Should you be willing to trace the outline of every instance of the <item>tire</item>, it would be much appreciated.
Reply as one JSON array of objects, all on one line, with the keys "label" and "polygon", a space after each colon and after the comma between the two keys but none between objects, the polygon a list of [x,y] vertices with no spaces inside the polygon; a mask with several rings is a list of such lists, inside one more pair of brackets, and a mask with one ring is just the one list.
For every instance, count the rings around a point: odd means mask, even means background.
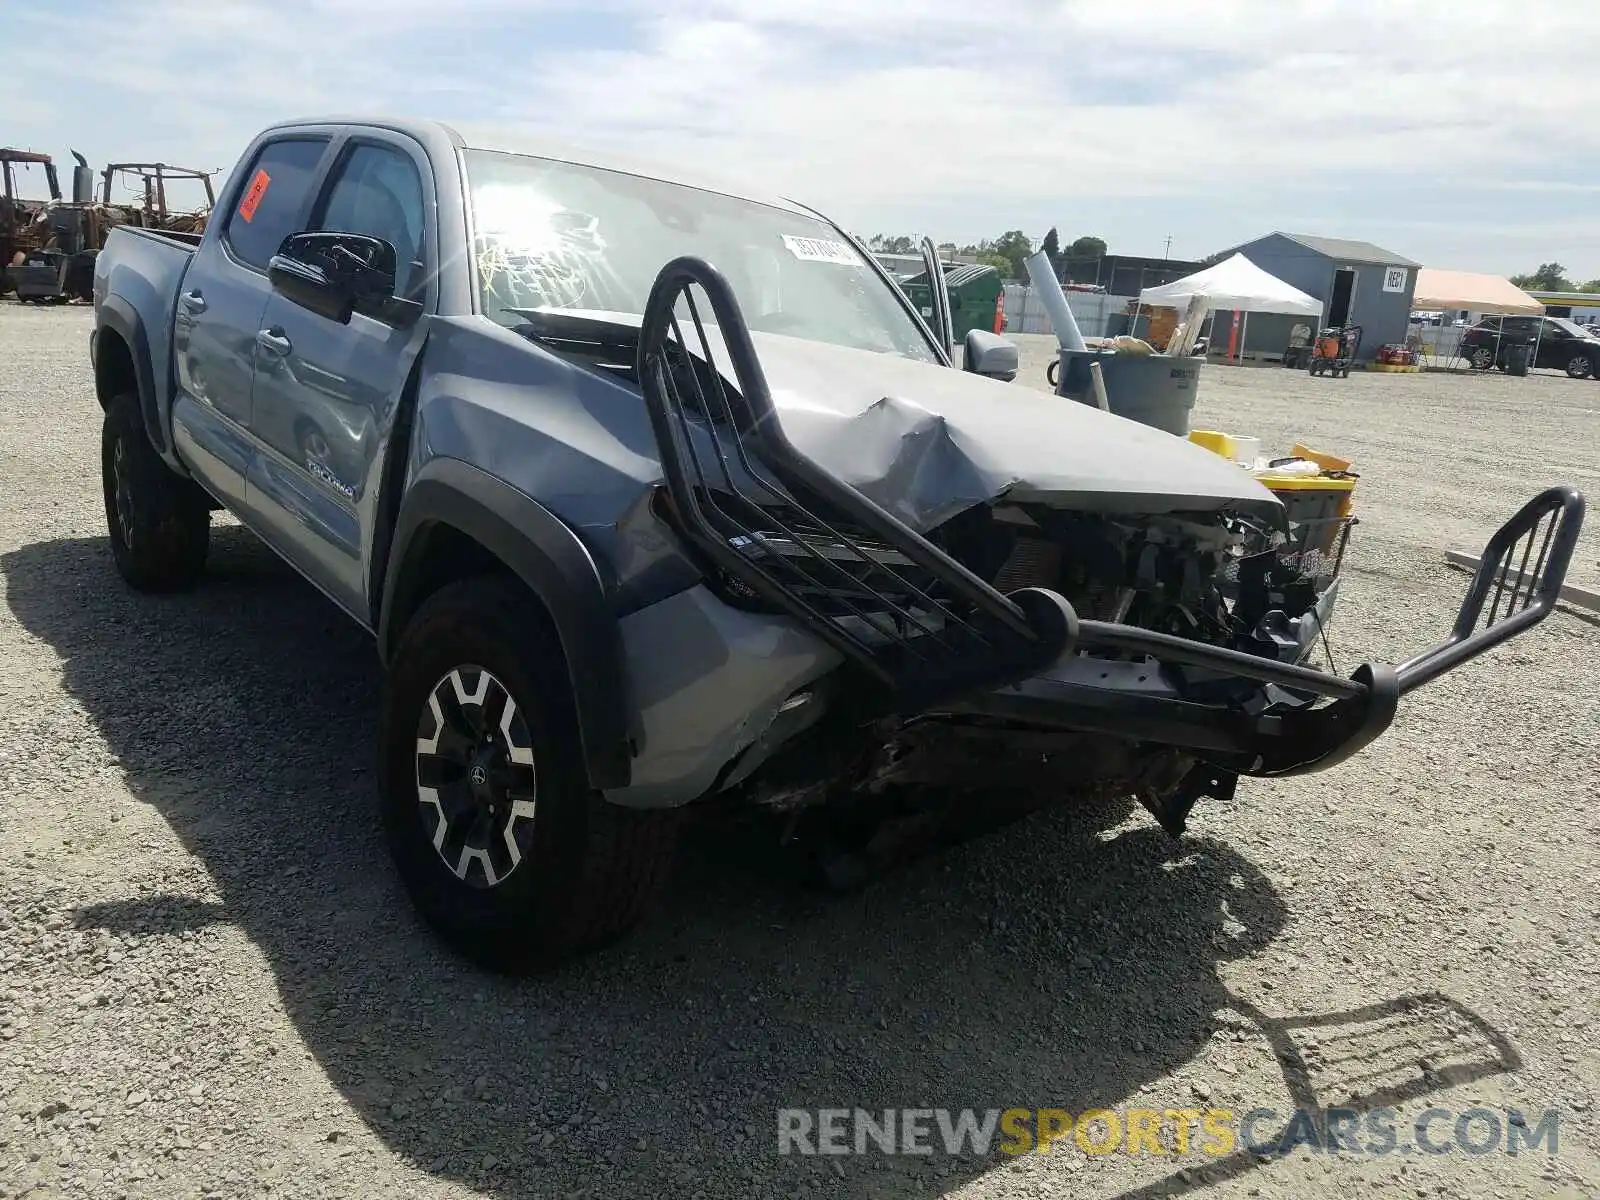
[{"label": "tire", "polygon": [[1570,378],[1583,379],[1592,377],[1595,373],[1594,362],[1587,353],[1577,353],[1570,357],[1565,366],[1566,373]]},{"label": "tire", "polygon": [[1468,356],[1469,365],[1475,370],[1488,371],[1495,365],[1493,352],[1486,347],[1478,346],[1471,349]]},{"label": "tire", "polygon": [[646,916],[669,875],[679,822],[674,811],[634,810],[610,804],[588,786],[581,759],[577,722],[558,641],[532,598],[511,580],[486,575],[449,584],[426,600],[400,638],[386,685],[380,739],[380,804],[390,851],[403,884],[421,916],[453,950],[487,969],[515,975],[547,967],[617,939]]},{"label": "tire", "polygon": [[203,572],[209,544],[210,501],[196,484],[174,473],[157,455],[146,434],[137,397],[126,393],[113,398],[106,408],[102,432],[102,479],[107,524],[114,561],[124,580],[139,592],[178,592],[193,587]]}]

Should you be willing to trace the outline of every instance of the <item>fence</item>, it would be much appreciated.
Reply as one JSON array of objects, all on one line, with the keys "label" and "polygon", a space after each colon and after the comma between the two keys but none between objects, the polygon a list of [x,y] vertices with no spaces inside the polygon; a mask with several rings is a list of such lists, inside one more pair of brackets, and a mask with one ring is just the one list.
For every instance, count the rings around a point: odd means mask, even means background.
[{"label": "fence", "polygon": [[[1051,334],[1053,330],[1044,303],[1029,284],[1007,283],[1004,287],[1004,308],[1007,333]],[[1112,317],[1124,313],[1132,298],[1107,294],[1067,291],[1066,299],[1084,337],[1105,337]]]}]

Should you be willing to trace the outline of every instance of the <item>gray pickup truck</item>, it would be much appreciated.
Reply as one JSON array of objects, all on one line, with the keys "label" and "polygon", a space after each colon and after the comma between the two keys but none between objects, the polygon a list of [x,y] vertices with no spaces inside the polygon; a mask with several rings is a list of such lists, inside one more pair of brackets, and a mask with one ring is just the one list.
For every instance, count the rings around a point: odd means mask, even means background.
[{"label": "gray pickup truck", "polygon": [[940,288],[928,322],[853,237],[802,204],[547,147],[510,146],[435,123],[316,119],[272,126],[248,146],[203,236],[117,229],[95,264],[93,366],[102,408],[104,501],[115,563],[129,585],[152,593],[195,586],[205,566],[210,514],[225,507],[374,637],[387,669],[379,749],[381,809],[398,873],[425,919],[462,953],[507,971],[547,964],[616,936],[641,918],[667,871],[682,807],[715,797],[800,812],[934,781],[1136,795],[1174,833],[1200,796],[1229,797],[1238,778],[1316,771],[1354,754],[1388,728],[1401,695],[1537,622],[1553,608],[1583,516],[1583,497],[1562,486],[1540,492],[1492,538],[1450,636],[1398,668],[1366,664],[1348,678],[1309,665],[1336,596],[1338,563],[1295,554],[1282,503],[1244,470],[1183,438],[1012,383],[1016,347],[978,331],[956,353]]}]

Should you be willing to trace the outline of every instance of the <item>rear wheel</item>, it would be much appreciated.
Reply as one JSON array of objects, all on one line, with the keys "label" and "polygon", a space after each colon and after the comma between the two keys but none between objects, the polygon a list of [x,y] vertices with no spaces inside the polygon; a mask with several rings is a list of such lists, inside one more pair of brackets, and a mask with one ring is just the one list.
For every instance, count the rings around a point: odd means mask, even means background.
[{"label": "rear wheel", "polygon": [[197,485],[173,472],[157,455],[146,434],[138,401],[131,393],[114,397],[106,408],[102,433],[102,472],[105,509],[113,557],[121,576],[134,588],[148,592],[179,591],[193,586],[203,571],[209,544],[210,502]]},{"label": "rear wheel", "polygon": [[383,820],[398,873],[421,915],[453,949],[491,969],[517,973],[544,966],[612,940],[644,918],[669,873],[677,825],[676,813],[633,810],[610,804],[588,786],[579,749],[581,744],[559,646],[532,600],[512,582],[485,576],[452,584],[429,597],[403,634],[387,681],[380,752]]},{"label": "rear wheel", "polygon": [[1494,364],[1494,355],[1487,347],[1472,347],[1468,357],[1468,362],[1473,369],[1487,372]]}]

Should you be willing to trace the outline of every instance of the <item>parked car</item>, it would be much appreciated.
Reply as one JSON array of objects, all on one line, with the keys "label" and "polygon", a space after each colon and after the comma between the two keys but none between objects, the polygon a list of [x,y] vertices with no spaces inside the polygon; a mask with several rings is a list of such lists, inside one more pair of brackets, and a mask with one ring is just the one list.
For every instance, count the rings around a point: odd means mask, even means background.
[{"label": "parked car", "polygon": [[1564,318],[1529,316],[1492,316],[1482,320],[1462,334],[1460,353],[1475,369],[1484,370],[1506,366],[1506,350],[1510,345],[1523,344],[1535,349],[1529,365],[1538,369],[1563,370],[1571,378],[1600,378],[1600,340],[1591,329]]},{"label": "parked car", "polygon": [[[642,917],[670,862],[677,809],[715,797],[787,811],[825,804],[859,812],[863,794],[935,781],[1136,795],[1175,834],[1201,796],[1229,797],[1238,778],[1318,771],[1357,752],[1388,728],[1401,696],[1538,621],[1551,609],[1582,520],[1583,497],[1562,487],[1539,493],[1490,543],[1452,636],[1398,668],[1365,665],[1347,679],[1307,664],[1334,610],[1338,563],[1295,551],[1279,499],[1237,465],[1183,438],[1016,385],[1016,347],[975,329],[956,368],[943,294],[931,327],[856,239],[808,208],[730,185],[467,135],[439,123],[282,123],[251,141],[202,236],[120,227],[95,264],[94,380],[104,412],[102,478],[112,557],[126,582],[149,593],[196,586],[206,562],[210,513],[225,507],[374,637],[386,668],[378,751],[380,807],[396,869],[421,913],[453,946],[496,968],[545,964],[613,937]],[[1495,570],[1544,527],[1556,534],[1530,585],[1482,621]]]}]

